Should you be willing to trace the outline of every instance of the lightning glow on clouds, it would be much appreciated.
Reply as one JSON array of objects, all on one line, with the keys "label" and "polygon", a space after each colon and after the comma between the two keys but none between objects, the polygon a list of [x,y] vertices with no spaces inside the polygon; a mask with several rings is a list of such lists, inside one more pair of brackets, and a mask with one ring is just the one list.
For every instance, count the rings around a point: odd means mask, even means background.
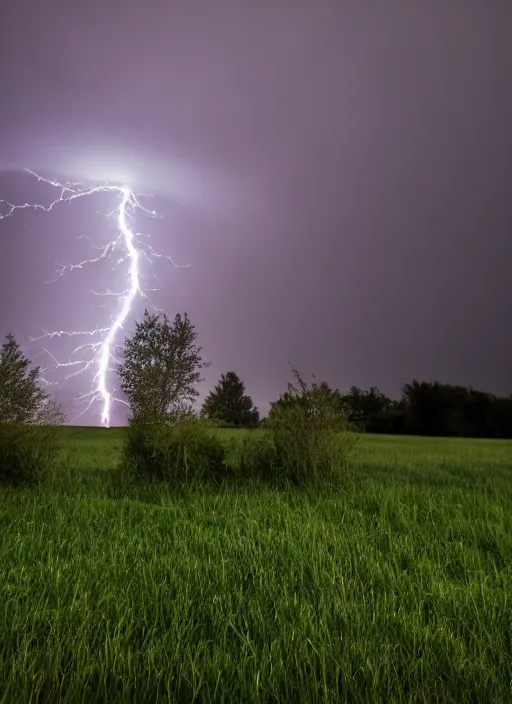
[{"label": "lightning glow on clouds", "polygon": [[54,362],[53,370],[65,369],[65,381],[83,374],[89,374],[91,378],[90,390],[75,400],[85,408],[75,418],[81,416],[98,401],[101,407],[100,421],[105,427],[109,427],[113,400],[124,403],[108,385],[108,376],[113,364],[118,363],[116,339],[131,314],[134,302],[139,297],[147,298],[154,309],[154,307],[141,285],[140,259],[144,256],[150,263],[156,258],[165,259],[177,266],[169,256],[160,254],[144,239],[148,236],[132,230],[134,217],[137,211],[141,211],[152,217],[157,217],[156,211],[145,208],[139,200],[144,194],[136,193],[127,186],[114,185],[107,183],[91,186],[77,182],[61,182],[43,177],[27,169],[28,174],[60,191],[59,196],[48,205],[37,203],[26,203],[18,205],[0,199],[0,220],[14,215],[18,210],[29,209],[50,212],[61,203],[87,197],[96,197],[100,194],[110,193],[118,198],[117,207],[106,217],[117,216],[118,236],[100,249],[99,256],[78,263],[61,266],[57,269],[57,277],[75,269],[80,269],[110,258],[117,249],[122,249],[123,253],[116,265],[128,260],[128,286],[122,293],[113,293],[109,288],[103,295],[116,299],[116,311],[108,327],[82,331],[44,331],[42,335],[30,341],[68,337],[92,338],[92,341],[77,345],[66,362],[59,362],[49,350],[44,349]]}]

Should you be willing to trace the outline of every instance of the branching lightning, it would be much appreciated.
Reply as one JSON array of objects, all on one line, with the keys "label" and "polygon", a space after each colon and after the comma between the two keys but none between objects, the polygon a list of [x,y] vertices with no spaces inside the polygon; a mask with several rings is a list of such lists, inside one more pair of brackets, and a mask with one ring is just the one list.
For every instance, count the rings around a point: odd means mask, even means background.
[{"label": "branching lightning", "polygon": [[79,331],[57,331],[49,332],[43,329],[41,336],[30,338],[32,342],[45,339],[66,338],[91,339],[75,347],[67,361],[61,362],[47,349],[43,350],[52,359],[53,369],[65,369],[65,381],[86,373],[93,375],[90,390],[76,399],[83,409],[75,418],[82,416],[94,403],[99,402],[101,406],[101,423],[109,428],[113,401],[126,403],[116,395],[116,390],[108,388],[108,372],[118,361],[116,339],[130,315],[135,300],[139,297],[146,297],[155,308],[148,296],[148,288],[143,289],[141,283],[142,277],[140,263],[142,257],[151,262],[158,258],[168,260],[174,267],[178,266],[170,257],[159,253],[144,239],[149,236],[132,230],[135,213],[139,210],[152,217],[158,217],[156,211],[145,208],[140,201],[143,194],[134,192],[130,187],[106,183],[92,186],[76,182],[61,183],[52,179],[45,178],[27,168],[26,172],[37,179],[59,190],[59,196],[48,205],[37,203],[26,203],[18,205],[0,199],[0,220],[14,215],[16,211],[26,209],[49,212],[63,202],[110,193],[118,198],[117,206],[107,217],[117,216],[118,236],[105,246],[96,247],[99,255],[74,264],[57,265],[55,281],[65,274],[110,259],[117,250],[123,250],[113,267],[128,261],[128,285],[125,291],[115,293],[109,289],[101,293],[93,292],[99,296],[115,297],[117,310],[108,327]]}]

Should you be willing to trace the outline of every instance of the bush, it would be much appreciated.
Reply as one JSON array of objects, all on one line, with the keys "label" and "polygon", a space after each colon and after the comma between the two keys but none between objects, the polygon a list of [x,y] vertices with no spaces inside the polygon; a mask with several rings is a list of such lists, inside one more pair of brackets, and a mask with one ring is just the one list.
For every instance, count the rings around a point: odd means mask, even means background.
[{"label": "bush", "polygon": [[20,423],[0,423],[0,483],[15,485],[37,484],[47,479],[51,470],[54,466],[60,447],[57,427],[31,425]]},{"label": "bush", "polygon": [[288,392],[277,402],[273,404],[265,426],[269,433],[274,447],[274,468],[285,480],[297,485],[316,483],[324,485],[338,479],[347,465],[348,456],[357,441],[357,435],[353,432],[346,416],[340,408],[338,399],[325,385],[308,387],[295,370],[296,385],[290,384]]},{"label": "bush", "polygon": [[275,482],[278,478],[276,463],[276,455],[275,446],[270,435],[261,432],[253,429],[241,439],[237,438],[231,440],[230,449],[229,464],[236,478],[243,481],[252,479]]},{"label": "bush", "polygon": [[164,482],[176,485],[196,481],[219,480],[226,475],[225,450],[221,440],[213,435],[205,424],[193,417],[186,417],[171,425],[164,422],[149,422],[142,420],[132,420],[128,426],[123,462],[125,468],[130,469],[138,479]]}]

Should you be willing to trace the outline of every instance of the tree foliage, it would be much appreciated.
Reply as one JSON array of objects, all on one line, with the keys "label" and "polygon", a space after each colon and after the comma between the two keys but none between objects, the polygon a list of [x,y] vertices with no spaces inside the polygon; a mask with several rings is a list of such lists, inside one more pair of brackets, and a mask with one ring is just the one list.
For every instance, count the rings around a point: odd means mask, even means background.
[{"label": "tree foliage", "polygon": [[396,407],[396,402],[391,399],[381,392],[377,387],[373,386],[366,390],[363,390],[353,385],[348,392],[340,395],[341,402],[351,422],[357,425],[359,431],[374,432],[392,432],[395,423]]},{"label": "tree foliage", "polygon": [[489,438],[512,438],[512,396],[500,397],[464,386],[443,384],[437,381],[413,381],[404,385],[400,399],[390,399],[373,386],[366,391],[353,386],[349,392],[340,396],[349,418],[362,432],[440,436],[478,437]]},{"label": "tree foliage", "polygon": [[339,392],[331,389],[324,380],[318,385],[315,381],[309,386],[302,378],[297,370],[291,369],[296,382],[289,382],[287,390],[277,401],[271,403],[267,424],[271,422],[281,410],[287,407],[299,407],[303,409],[305,416],[311,424],[316,423],[328,424],[329,426],[341,424],[345,426],[347,418],[341,403]]},{"label": "tree foliage", "polygon": [[121,388],[128,400],[132,417],[142,417],[170,421],[175,420],[190,411],[193,401],[199,395],[196,386],[201,380],[201,370],[209,365],[201,359],[202,348],[195,345],[197,334],[187,314],[177,314],[172,324],[165,315],[151,315],[146,309],[143,321],[136,323],[134,335],[126,338],[122,354],[124,359],[118,367],[118,373],[121,383]]},{"label": "tree foliage", "polygon": [[31,367],[31,361],[25,357],[18,342],[10,332],[0,350],[0,423],[11,423],[31,425],[60,425],[66,420],[62,411],[42,385],[40,378],[40,367]]},{"label": "tree foliage", "polygon": [[229,426],[244,427],[253,427],[258,425],[259,419],[259,411],[253,404],[251,397],[245,394],[245,385],[234,371],[230,371],[222,375],[219,381],[203,402],[201,413],[203,417],[220,422]]},{"label": "tree foliage", "polygon": [[7,483],[15,485],[30,484],[42,481],[47,477],[58,455],[59,447],[58,426],[65,422],[65,415],[41,384],[39,367],[31,367],[31,362],[23,354],[13,334],[7,334],[5,342],[0,349],[0,483]]},{"label": "tree foliage", "polygon": [[512,437],[512,396],[501,398],[466,387],[442,384],[438,382],[421,382],[415,380],[403,386],[402,397],[404,413],[404,422],[406,431],[417,435],[503,438]]}]

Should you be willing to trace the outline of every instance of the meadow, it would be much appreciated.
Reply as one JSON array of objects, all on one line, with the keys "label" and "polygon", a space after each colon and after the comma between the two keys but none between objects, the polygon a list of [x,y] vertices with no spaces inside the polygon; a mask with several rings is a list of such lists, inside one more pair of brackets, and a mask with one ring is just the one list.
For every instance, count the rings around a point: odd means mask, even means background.
[{"label": "meadow", "polygon": [[[62,463],[49,484],[37,489],[0,488],[0,702],[216,702],[313,704],[317,702],[453,702],[512,703],[512,442],[500,441],[373,436],[362,436],[355,449],[351,470],[338,490],[283,490],[258,485],[213,487],[173,493],[157,487],[140,488],[125,482],[118,469],[124,429],[63,428]],[[227,442],[240,437],[243,431],[218,431]]]}]

